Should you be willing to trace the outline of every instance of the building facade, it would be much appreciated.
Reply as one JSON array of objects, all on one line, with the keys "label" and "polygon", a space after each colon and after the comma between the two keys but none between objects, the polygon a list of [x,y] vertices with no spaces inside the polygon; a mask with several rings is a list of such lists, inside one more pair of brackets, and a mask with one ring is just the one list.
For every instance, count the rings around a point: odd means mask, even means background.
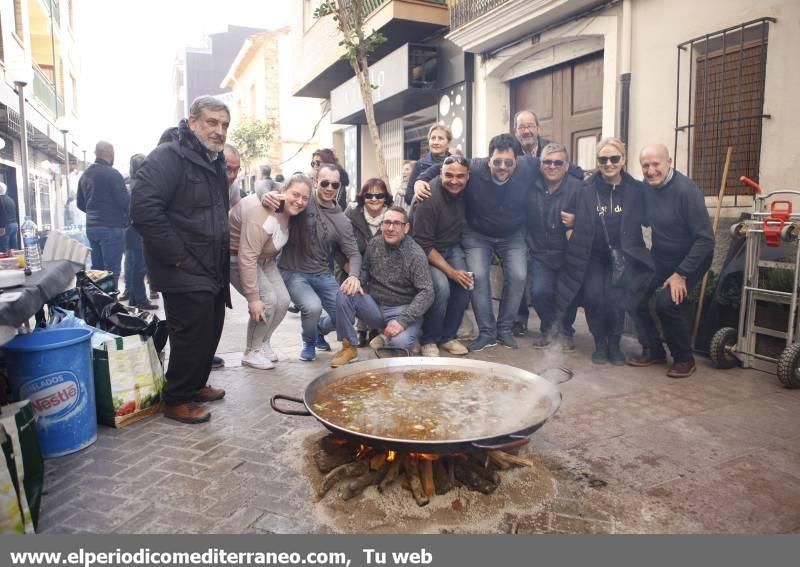
[{"label": "building facade", "polygon": [[[79,93],[81,63],[76,40],[78,29],[74,0],[9,0],[0,3],[0,72],[3,78],[0,84],[0,179],[7,187],[7,194],[17,202],[20,221],[29,214],[43,231],[64,226],[63,209],[69,193],[75,193],[76,187],[67,188],[66,155],[72,166],[84,160],[85,152],[81,145]],[[28,151],[28,180],[23,180],[21,132],[26,127]],[[20,112],[19,82],[26,74],[22,91],[24,98],[24,112]]]},{"label": "building facade", "polygon": [[619,136],[628,143],[630,171],[639,178],[638,152],[647,143],[664,143],[670,148],[676,168],[690,175],[704,191],[710,206],[715,206],[728,146],[733,148],[724,215],[735,216],[752,205],[751,191],[737,179],[743,174],[761,182],[765,188],[800,188],[796,172],[800,155],[788,141],[800,125],[800,110],[792,99],[800,78],[793,70],[800,47],[800,4],[789,0],[771,0],[755,3],[739,0],[702,2],[646,0],[451,0],[451,28],[447,38],[464,50],[475,54],[473,123],[473,150],[482,154],[491,135],[511,129],[514,112],[530,108],[539,115],[542,136],[567,144],[576,163],[588,168],[594,168],[594,144],[601,136]]},{"label": "building facade", "polygon": [[291,79],[292,45],[289,26],[280,29],[252,35],[245,40],[222,82],[221,86],[231,91],[232,131],[244,119],[253,119],[267,122],[271,126],[273,135],[267,155],[256,159],[250,166],[251,175],[257,172],[259,165],[266,164],[271,166],[273,175],[282,174],[287,177],[296,171],[307,172],[313,151],[319,146],[315,131],[320,102],[310,99],[293,97],[291,91]]},{"label": "building facade", "polygon": [[[467,154],[471,146],[469,114],[471,110],[473,67],[471,57],[445,38],[449,22],[448,6],[444,0],[376,0],[365,3],[365,28],[378,30],[387,40],[370,55],[370,81],[374,85],[373,96],[376,118],[380,130],[387,170],[393,191],[399,189],[403,160],[418,158],[428,151],[426,137],[429,127],[437,122],[448,125],[454,132],[453,148],[459,147]],[[349,197],[353,198],[362,181],[379,173],[357,81],[349,63],[344,59],[336,25],[331,16],[315,20],[313,13],[319,2],[306,0],[298,5],[291,30],[296,46],[293,67],[293,92],[295,96],[322,99],[320,118],[320,143],[334,150],[350,176]]]}]

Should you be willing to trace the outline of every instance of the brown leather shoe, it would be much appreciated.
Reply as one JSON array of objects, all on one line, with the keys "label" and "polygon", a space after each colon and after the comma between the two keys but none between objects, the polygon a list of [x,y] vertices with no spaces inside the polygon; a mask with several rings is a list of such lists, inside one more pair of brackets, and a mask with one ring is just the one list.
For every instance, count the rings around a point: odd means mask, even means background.
[{"label": "brown leather shoe", "polygon": [[224,389],[211,387],[212,386],[205,386],[196,392],[193,398],[195,402],[208,402],[217,401],[223,399],[226,393]]},{"label": "brown leather shoe", "polygon": [[690,359],[689,361],[678,362],[674,362],[668,371],[666,376],[673,378],[686,378],[692,375],[696,369],[696,365],[694,359]]},{"label": "brown leather shoe", "polygon": [[636,367],[645,367],[656,364],[667,364],[666,354],[663,350],[659,353],[655,353],[650,349],[644,347],[642,354],[626,357],[625,361],[628,365]]},{"label": "brown leather shoe", "polygon": [[181,404],[164,404],[163,413],[165,417],[181,422],[191,424],[196,424],[209,421],[211,416],[210,412],[201,406],[191,403],[185,403]]}]

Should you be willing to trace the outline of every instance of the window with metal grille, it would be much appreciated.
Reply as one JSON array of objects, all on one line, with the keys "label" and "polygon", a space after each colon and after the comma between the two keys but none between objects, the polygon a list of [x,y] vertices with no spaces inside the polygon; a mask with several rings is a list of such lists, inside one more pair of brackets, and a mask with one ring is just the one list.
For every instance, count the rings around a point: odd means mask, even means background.
[{"label": "window with metal grille", "polygon": [[769,24],[774,18],[764,18],[705,35],[678,45],[678,86],[676,116],[675,155],[676,168],[683,169],[708,196],[716,196],[719,191],[727,148],[732,146],[732,154],[727,183],[726,195],[734,196],[734,205],[738,205],[738,196],[752,194],[752,190],[738,180],[743,175],[758,181],[760,162],[761,136],[763,119],[771,117],[763,113],[764,93]]}]

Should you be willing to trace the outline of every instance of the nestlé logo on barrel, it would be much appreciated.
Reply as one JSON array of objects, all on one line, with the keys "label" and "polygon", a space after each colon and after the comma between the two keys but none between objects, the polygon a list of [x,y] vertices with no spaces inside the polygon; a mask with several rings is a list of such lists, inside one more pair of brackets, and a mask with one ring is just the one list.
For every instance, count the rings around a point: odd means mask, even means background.
[{"label": "nestl\u00e9 logo on barrel", "polygon": [[70,372],[57,372],[33,380],[23,385],[20,389],[20,398],[26,398],[30,400],[36,414],[40,417],[64,417],[78,406],[81,392],[81,387],[76,375]]}]

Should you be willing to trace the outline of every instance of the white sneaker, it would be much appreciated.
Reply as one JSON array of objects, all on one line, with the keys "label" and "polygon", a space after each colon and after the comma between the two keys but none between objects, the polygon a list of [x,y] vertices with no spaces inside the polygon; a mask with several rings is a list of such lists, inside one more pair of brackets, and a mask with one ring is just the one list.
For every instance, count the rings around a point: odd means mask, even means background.
[{"label": "white sneaker", "polygon": [[439,350],[438,346],[434,343],[429,343],[431,344],[426,344],[421,346],[421,353],[423,357],[439,357]]},{"label": "white sneaker", "polygon": [[245,366],[253,368],[266,370],[275,368],[273,362],[268,359],[261,350],[252,350],[245,353],[242,359],[242,366]]},{"label": "white sneaker", "polygon": [[457,340],[454,339],[442,344],[440,347],[450,354],[457,355],[466,355],[469,351],[463,344]]},{"label": "white sneaker", "polygon": [[275,353],[270,344],[269,341],[265,341],[262,345],[261,349],[265,357],[269,360],[273,362],[278,362],[278,355]]},{"label": "white sneaker", "polygon": [[385,335],[379,334],[372,339],[369,343],[370,348],[375,349],[379,349],[385,347],[386,342]]}]

